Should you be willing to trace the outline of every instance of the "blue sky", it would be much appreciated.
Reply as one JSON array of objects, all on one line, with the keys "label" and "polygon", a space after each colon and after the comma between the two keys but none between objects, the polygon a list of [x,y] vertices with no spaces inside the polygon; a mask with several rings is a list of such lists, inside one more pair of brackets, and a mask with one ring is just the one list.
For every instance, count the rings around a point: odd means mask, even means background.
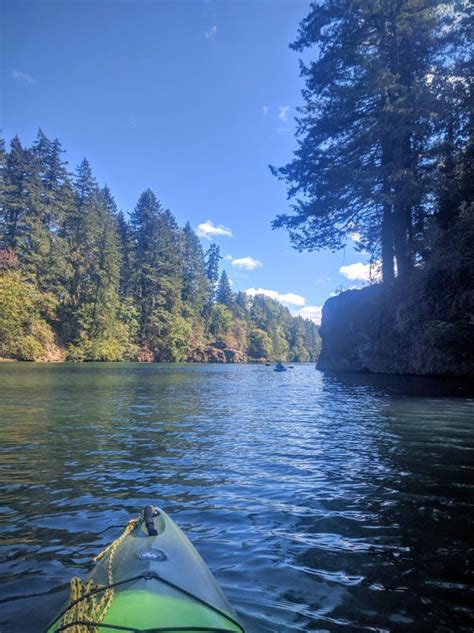
[{"label": "blue sky", "polygon": [[8,142],[15,133],[27,144],[31,143],[39,126],[50,137],[57,137],[62,141],[71,169],[86,155],[100,183],[108,183],[121,209],[130,213],[143,189],[150,187],[183,225],[188,219],[208,246],[211,238],[220,245],[226,268],[236,290],[263,289],[296,312],[317,317],[318,309],[336,287],[360,285],[367,273],[366,258],[354,251],[352,243],[337,253],[298,253],[291,248],[286,230],[271,231],[271,219],[288,208],[285,187],[271,175],[267,164],[282,165],[289,160],[295,147],[293,119],[302,100],[297,55],[287,47],[295,37],[300,20],[308,13],[309,2],[297,0],[176,0],[167,2],[158,0],[35,1],[7,0],[2,7],[1,126]]}]

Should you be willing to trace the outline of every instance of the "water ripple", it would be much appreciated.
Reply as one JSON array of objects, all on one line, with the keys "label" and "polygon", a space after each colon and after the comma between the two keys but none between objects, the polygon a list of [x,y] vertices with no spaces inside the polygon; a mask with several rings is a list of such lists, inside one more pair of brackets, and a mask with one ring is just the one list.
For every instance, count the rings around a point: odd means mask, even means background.
[{"label": "water ripple", "polygon": [[250,633],[297,631],[471,631],[474,627],[473,593],[474,539],[474,400],[456,385],[428,380],[324,375],[305,365],[280,375],[262,366],[78,365],[51,366],[12,364],[0,367],[0,482],[0,571],[1,633],[37,633],[57,610],[72,575],[88,573],[92,556],[120,532],[121,527],[146,503],[160,503],[188,533],[239,612]]}]

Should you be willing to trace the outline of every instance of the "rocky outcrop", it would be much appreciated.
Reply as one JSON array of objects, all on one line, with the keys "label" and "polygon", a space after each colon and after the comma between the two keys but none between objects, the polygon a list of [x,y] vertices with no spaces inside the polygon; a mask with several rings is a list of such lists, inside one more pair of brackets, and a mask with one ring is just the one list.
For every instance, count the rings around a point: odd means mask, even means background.
[{"label": "rocky outcrop", "polygon": [[242,363],[248,361],[246,354],[238,350],[227,347],[224,341],[217,341],[211,345],[206,345],[195,347],[189,354],[187,358],[187,362],[232,363]]},{"label": "rocky outcrop", "polygon": [[322,348],[317,367],[324,370],[398,374],[445,376],[474,376],[474,296],[469,287],[461,290],[443,282],[439,277],[433,281],[438,287],[427,284],[426,273],[415,273],[409,283],[386,287],[382,284],[345,292],[328,300],[323,307],[321,331]]}]

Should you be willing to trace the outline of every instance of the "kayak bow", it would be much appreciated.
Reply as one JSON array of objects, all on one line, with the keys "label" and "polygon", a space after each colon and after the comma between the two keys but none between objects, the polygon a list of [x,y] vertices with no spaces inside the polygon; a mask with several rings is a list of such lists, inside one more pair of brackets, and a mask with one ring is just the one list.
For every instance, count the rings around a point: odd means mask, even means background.
[{"label": "kayak bow", "polygon": [[71,580],[71,597],[68,604],[47,629],[47,633],[111,633],[134,632],[157,633],[163,631],[172,631],[178,633],[190,633],[195,631],[221,633],[245,633],[235,612],[227,600],[217,582],[194,547],[184,534],[164,511],[148,505],[138,519],[129,522],[123,534],[96,557],[97,563],[85,584],[78,578]]}]

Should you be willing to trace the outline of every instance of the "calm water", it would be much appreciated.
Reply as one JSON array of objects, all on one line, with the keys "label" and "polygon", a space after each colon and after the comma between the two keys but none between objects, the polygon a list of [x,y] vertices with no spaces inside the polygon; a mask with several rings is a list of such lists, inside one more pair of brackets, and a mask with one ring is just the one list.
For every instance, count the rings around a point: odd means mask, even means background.
[{"label": "calm water", "polygon": [[472,631],[474,626],[474,402],[462,388],[428,380],[324,375],[307,364],[280,375],[262,366],[102,365],[42,365],[0,364],[0,495],[2,539],[0,574],[0,632],[39,633],[64,599],[69,578],[89,571],[91,556],[119,534],[123,526],[147,503],[161,504],[188,534],[224,588],[250,633],[303,631]]}]

